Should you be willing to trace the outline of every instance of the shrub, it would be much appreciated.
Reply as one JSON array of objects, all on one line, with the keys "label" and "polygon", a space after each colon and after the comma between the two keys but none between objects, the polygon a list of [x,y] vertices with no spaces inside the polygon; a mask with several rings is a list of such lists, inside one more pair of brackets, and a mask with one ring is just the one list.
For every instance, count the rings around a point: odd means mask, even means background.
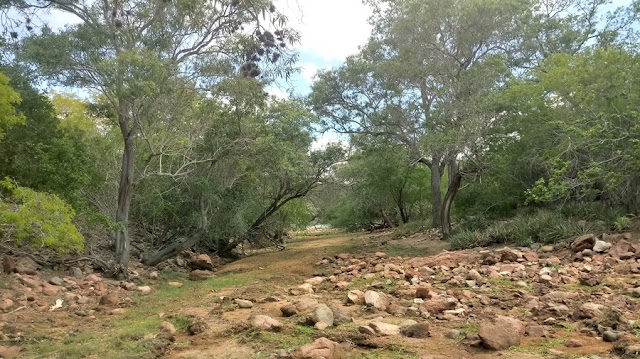
[{"label": "shrub", "polygon": [[73,208],[57,196],[53,194],[38,192],[28,188],[18,186],[8,180],[0,181],[0,229],[4,235],[8,235],[19,245],[27,245],[37,248],[48,248],[60,252],[79,251],[83,249],[84,239],[72,221],[75,215]]}]

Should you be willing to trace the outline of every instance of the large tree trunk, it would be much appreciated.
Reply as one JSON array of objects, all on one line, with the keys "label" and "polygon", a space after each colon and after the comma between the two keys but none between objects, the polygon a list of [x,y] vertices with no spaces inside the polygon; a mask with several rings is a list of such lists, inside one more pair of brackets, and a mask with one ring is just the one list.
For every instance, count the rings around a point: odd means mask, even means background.
[{"label": "large tree trunk", "polygon": [[431,164],[430,168],[431,172],[431,196],[432,218],[432,226],[435,228],[441,227],[442,198],[441,189],[442,172],[441,161],[440,157],[434,155]]},{"label": "large tree trunk", "polygon": [[118,201],[115,219],[117,227],[115,235],[115,261],[114,276],[119,279],[128,277],[128,267],[130,255],[130,239],[128,231],[128,224],[130,207],[134,191],[134,149],[131,131],[128,130],[127,121],[121,119],[120,124],[124,139],[124,150],[122,159],[120,180],[118,194]]},{"label": "large tree trunk", "polygon": [[457,160],[453,159],[448,162],[449,170],[449,184],[442,209],[441,216],[442,229],[443,239],[447,239],[450,237],[452,230],[451,226],[450,213],[455,197],[459,190],[461,185],[462,176],[459,170]]},{"label": "large tree trunk", "polygon": [[381,215],[383,219],[384,223],[387,228],[394,228],[396,227],[394,222],[388,217],[385,210],[380,210]]}]

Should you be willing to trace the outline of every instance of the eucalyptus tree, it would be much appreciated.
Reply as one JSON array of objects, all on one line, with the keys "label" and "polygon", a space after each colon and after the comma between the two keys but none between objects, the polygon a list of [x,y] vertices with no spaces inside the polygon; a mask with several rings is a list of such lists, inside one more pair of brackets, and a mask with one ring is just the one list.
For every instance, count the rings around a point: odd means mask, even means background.
[{"label": "eucalyptus tree", "polygon": [[[267,0],[184,0],[166,1],[132,0],[78,1],[51,0],[32,2],[15,2],[14,6],[22,9],[41,8],[56,10],[74,19],[60,30],[53,30],[45,25],[40,32],[27,37],[19,50],[19,58],[30,62],[50,81],[66,86],[82,89],[100,98],[108,107],[110,116],[118,126],[122,139],[122,157],[117,199],[114,272],[117,276],[126,276],[130,252],[130,241],[128,233],[130,207],[138,180],[150,174],[144,172],[150,162],[169,157],[183,161],[170,167],[156,167],[161,175],[175,178],[188,174],[194,166],[214,159],[193,156],[198,137],[185,135],[189,140],[185,149],[167,148],[166,135],[158,139],[158,133],[171,134],[173,127],[177,133],[185,129],[188,116],[200,93],[208,90],[222,79],[237,76],[259,79],[285,74],[293,58],[287,55],[286,45],[297,39],[297,34],[286,26],[286,18]],[[147,155],[136,171],[137,152],[146,147]]]}]

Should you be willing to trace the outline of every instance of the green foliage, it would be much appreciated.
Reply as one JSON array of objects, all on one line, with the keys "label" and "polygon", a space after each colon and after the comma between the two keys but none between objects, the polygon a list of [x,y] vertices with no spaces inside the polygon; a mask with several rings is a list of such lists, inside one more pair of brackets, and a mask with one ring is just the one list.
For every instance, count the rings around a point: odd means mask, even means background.
[{"label": "green foliage", "polygon": [[20,187],[6,179],[0,182],[0,189],[2,193],[0,197],[0,228],[4,234],[15,239],[18,245],[28,245],[35,248],[45,247],[60,252],[81,251],[84,245],[84,239],[72,221],[75,215],[74,210],[56,195],[38,192],[25,187]]},{"label": "green foliage", "polygon": [[471,248],[481,246],[488,246],[496,244],[513,244],[519,246],[529,246],[534,243],[552,244],[572,239],[584,233],[590,229],[579,225],[576,221],[562,215],[559,211],[543,210],[538,210],[532,213],[523,212],[508,220],[495,222],[483,229],[463,228],[452,236],[451,245],[453,249]]},{"label": "green foliage", "polygon": [[2,139],[8,129],[17,124],[24,123],[24,116],[17,111],[16,106],[20,104],[21,100],[19,93],[14,90],[10,85],[9,78],[0,71],[0,141]]}]

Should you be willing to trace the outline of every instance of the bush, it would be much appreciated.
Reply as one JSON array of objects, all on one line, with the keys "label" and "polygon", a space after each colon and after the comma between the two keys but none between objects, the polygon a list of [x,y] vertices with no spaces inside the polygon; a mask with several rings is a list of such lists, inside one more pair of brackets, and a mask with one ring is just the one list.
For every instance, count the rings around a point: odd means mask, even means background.
[{"label": "bush", "polygon": [[71,206],[66,203],[54,194],[41,193],[25,187],[19,187],[8,180],[0,181],[0,230],[6,235],[15,240],[17,245],[28,245],[38,249],[44,247],[60,252],[79,251],[83,249],[84,239],[72,221],[75,215],[74,211]]},{"label": "bush", "polygon": [[513,244],[519,246],[529,246],[535,243],[551,244],[568,240],[594,229],[593,226],[583,225],[563,215],[558,211],[542,210],[531,213],[521,213],[509,220],[496,222],[488,227],[474,230],[467,228],[459,231],[452,236],[451,243],[452,248],[457,249],[469,248],[499,244]]}]

